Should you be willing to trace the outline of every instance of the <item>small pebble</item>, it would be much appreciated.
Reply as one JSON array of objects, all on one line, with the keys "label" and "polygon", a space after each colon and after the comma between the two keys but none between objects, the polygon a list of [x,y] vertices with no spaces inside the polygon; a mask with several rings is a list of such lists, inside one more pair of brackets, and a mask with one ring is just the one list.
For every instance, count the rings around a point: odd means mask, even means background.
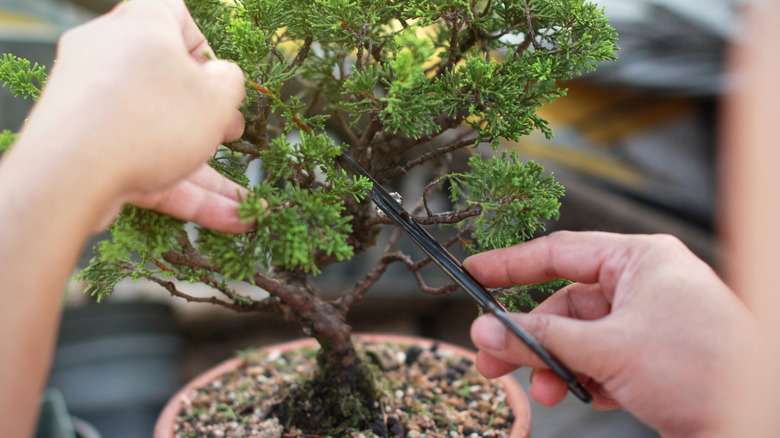
[{"label": "small pebble", "polygon": [[[338,435],[347,438],[425,438],[430,437],[507,438],[514,416],[505,403],[505,394],[496,394],[497,386],[480,375],[469,360],[464,360],[436,344],[432,348],[383,346],[372,354],[358,343],[357,349],[377,363],[376,357],[383,356],[387,362],[379,367],[388,369],[375,377],[384,395],[378,404],[387,417],[374,421],[367,430],[342,432]],[[175,438],[194,436],[220,438],[303,438],[308,436],[294,427],[285,430],[276,418],[265,417],[281,396],[278,392],[295,382],[315,364],[315,356],[312,351],[284,355],[278,350],[270,354],[274,362],[261,364],[262,355],[253,355],[242,369],[227,373],[212,383],[193,392],[183,404],[176,426]]]}]

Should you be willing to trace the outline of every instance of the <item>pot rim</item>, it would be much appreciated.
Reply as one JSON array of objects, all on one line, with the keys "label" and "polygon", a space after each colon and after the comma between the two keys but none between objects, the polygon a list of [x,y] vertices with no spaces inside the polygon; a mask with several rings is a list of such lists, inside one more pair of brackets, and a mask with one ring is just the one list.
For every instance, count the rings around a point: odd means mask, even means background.
[{"label": "pot rim", "polygon": [[[204,385],[240,365],[244,359],[235,357],[226,360],[207,370],[186,384],[174,395],[168,401],[159,416],[154,429],[154,438],[173,438],[173,425],[179,413],[182,401],[193,389]],[[515,417],[510,433],[510,438],[529,438],[531,429],[531,413],[530,404],[523,388],[515,378],[508,374],[493,380],[501,382],[507,398],[507,403],[511,408]],[[428,348],[437,343],[439,348],[467,358],[475,363],[476,354],[471,350],[449,343],[428,338],[406,335],[370,333],[354,334],[355,338],[371,343],[387,342],[402,344],[413,344]],[[283,353],[289,351],[310,346],[317,343],[314,338],[303,338],[269,345],[259,348],[263,350],[278,350]]]}]

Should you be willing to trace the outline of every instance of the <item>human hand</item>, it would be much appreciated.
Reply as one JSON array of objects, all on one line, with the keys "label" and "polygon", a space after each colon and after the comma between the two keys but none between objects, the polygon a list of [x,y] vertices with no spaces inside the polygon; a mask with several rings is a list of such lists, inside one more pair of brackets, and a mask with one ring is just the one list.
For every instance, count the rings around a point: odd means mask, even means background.
[{"label": "human hand", "polygon": [[57,62],[42,95],[22,133],[26,144],[34,144],[40,157],[81,169],[84,174],[82,192],[86,196],[98,189],[101,202],[111,207],[101,217],[112,216],[123,202],[131,202],[223,231],[239,232],[248,230],[252,224],[241,224],[237,218],[238,197],[241,187],[202,167],[221,142],[237,138],[243,130],[243,119],[237,109],[244,96],[243,75],[238,67],[225,61],[212,61],[213,53],[180,0],[135,0],[118,5],[112,12],[67,32],[58,45]]},{"label": "human hand", "polygon": [[[133,205],[146,209],[162,212],[181,219],[195,222],[205,227],[228,233],[241,233],[249,230],[253,224],[241,221],[237,211],[242,195],[247,192],[245,188],[226,178],[205,163],[195,170],[191,175],[167,188],[138,197],[132,201]],[[101,231],[110,225],[115,219],[122,204],[117,203],[115,208],[109,210],[96,227],[96,231]]]},{"label": "human hand", "polygon": [[[529,314],[511,315],[553,354],[580,376],[594,396],[593,406],[599,409],[624,408],[667,437],[714,436],[727,409],[732,377],[738,370],[739,359],[751,353],[757,333],[753,318],[742,303],[704,262],[697,258],[677,240],[668,236],[631,236],[603,233],[580,233],[560,232],[516,246],[472,256],[463,264],[486,287],[532,284],[562,278],[577,282],[557,292]],[[567,386],[492,316],[483,316],[473,324],[471,336],[478,349],[477,368],[490,379],[505,374],[520,366],[534,367],[529,395],[541,404],[551,407],[566,396]]]}]

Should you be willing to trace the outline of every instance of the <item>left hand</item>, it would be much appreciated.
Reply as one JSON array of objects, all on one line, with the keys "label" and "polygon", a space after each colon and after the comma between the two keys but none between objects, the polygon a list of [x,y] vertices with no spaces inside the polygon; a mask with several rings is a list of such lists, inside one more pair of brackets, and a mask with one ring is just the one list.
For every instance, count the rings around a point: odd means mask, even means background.
[{"label": "left hand", "polygon": [[[251,223],[242,222],[238,216],[237,209],[243,195],[247,192],[245,188],[226,178],[208,165],[204,163],[188,177],[161,190],[142,195],[132,200],[133,204],[139,207],[167,214],[183,220],[196,222],[204,227],[227,233],[241,233],[246,232],[253,227]],[[121,207],[119,202],[114,208],[109,210],[97,226],[95,231],[101,231],[109,226],[113,222]]]},{"label": "left hand", "polygon": [[114,213],[122,203],[130,202],[224,231],[235,232],[247,231],[252,224],[241,224],[237,218],[238,193],[244,189],[203,166],[222,142],[237,138],[243,130],[243,119],[237,108],[244,98],[243,75],[237,65],[224,61],[213,61],[213,53],[180,0],[135,0],[119,5],[110,13],[67,32],[58,45],[57,64],[20,137],[35,145],[42,157],[83,169],[85,197],[93,190],[111,208],[103,214],[104,218]]}]

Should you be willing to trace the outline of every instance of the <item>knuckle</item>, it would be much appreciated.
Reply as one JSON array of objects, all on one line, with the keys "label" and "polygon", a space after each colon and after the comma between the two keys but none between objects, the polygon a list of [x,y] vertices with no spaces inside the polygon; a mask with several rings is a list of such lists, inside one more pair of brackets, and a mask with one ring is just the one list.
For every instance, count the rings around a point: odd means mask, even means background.
[{"label": "knuckle", "polygon": [[657,246],[663,248],[667,248],[676,250],[680,248],[685,246],[681,240],[677,237],[673,235],[669,234],[656,234],[649,236],[653,239],[653,243]]},{"label": "knuckle", "polygon": [[67,30],[60,35],[57,46],[60,53],[69,49],[70,47],[79,45],[77,43],[80,38],[80,35],[84,32],[84,28],[82,26],[78,26]]},{"label": "knuckle", "polygon": [[567,230],[557,230],[539,238],[553,242],[562,241],[570,239],[577,234],[576,232]]},{"label": "knuckle", "polygon": [[649,253],[654,253],[661,257],[669,257],[678,256],[691,253],[686,245],[676,236],[669,234],[655,234],[647,236],[644,240],[644,249]]},{"label": "knuckle", "polygon": [[551,321],[549,317],[545,315],[528,315],[524,322],[525,327],[533,337],[543,345],[547,344],[549,340],[550,328],[550,323]]}]

